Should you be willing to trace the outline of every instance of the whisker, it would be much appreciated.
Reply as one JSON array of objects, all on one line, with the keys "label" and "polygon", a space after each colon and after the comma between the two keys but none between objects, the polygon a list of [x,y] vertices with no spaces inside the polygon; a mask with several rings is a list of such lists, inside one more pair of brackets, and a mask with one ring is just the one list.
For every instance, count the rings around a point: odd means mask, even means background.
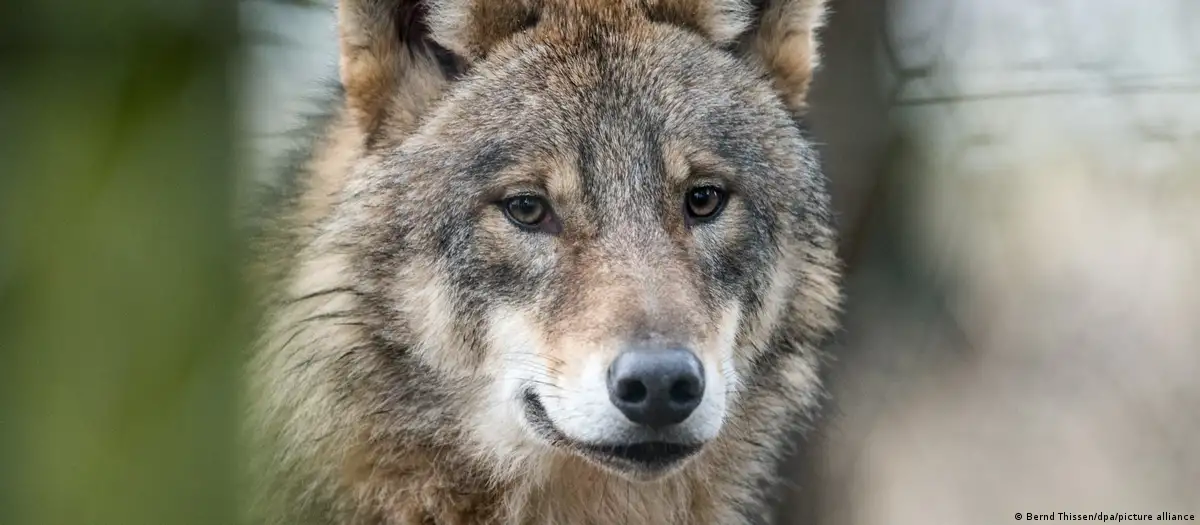
[{"label": "whisker", "polygon": [[295,321],[293,325],[328,319],[338,319],[351,318],[360,314],[355,310],[344,310],[342,311],[336,311],[317,314]]},{"label": "whisker", "polygon": [[284,305],[290,305],[307,300],[340,293],[350,294],[356,296],[363,296],[364,294],[358,290],[352,287],[337,287],[313,292],[300,296],[288,299],[283,302]]}]

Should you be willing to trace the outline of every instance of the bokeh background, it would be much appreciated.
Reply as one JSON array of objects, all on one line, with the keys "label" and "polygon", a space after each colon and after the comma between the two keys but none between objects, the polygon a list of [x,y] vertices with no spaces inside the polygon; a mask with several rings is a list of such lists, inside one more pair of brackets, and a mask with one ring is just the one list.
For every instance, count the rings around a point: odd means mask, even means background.
[{"label": "bokeh background", "polygon": [[830,379],[833,400],[829,416],[792,466],[797,485],[784,506],[785,524],[1013,524],[1015,512],[1193,513],[1200,507],[1200,166],[1200,3],[1193,0],[927,0],[847,1],[835,2],[813,116],[843,215],[851,272],[848,315]]},{"label": "bokeh background", "polygon": [[[790,485],[779,495],[780,525],[1013,524],[1015,512],[1200,513],[1200,1],[1183,0],[833,0],[810,116],[834,190],[849,277],[845,326],[829,349],[835,359],[826,374],[832,396],[825,414],[784,469]],[[240,457],[236,452],[237,366],[252,320],[236,278],[244,244],[235,227],[233,205],[251,180],[268,177],[337,72],[332,9],[324,2],[253,0],[114,0],[92,3],[45,0],[0,6],[0,524],[235,524]]]}]

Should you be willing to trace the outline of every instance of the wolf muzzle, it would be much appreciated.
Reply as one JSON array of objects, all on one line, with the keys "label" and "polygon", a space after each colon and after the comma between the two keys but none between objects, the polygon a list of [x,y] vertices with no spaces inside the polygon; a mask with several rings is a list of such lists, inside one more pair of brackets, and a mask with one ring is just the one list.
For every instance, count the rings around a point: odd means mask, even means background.
[{"label": "wolf muzzle", "polygon": [[703,364],[692,351],[681,348],[651,348],[642,347],[624,350],[610,365],[607,376],[607,385],[610,400],[630,422],[658,429],[681,423],[687,419],[699,405],[703,397],[705,384]]}]

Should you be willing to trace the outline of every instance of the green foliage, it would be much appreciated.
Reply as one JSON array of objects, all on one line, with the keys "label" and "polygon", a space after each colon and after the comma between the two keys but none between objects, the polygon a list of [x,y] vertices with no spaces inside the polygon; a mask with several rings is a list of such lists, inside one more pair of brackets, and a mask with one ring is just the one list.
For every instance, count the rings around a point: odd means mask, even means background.
[{"label": "green foliage", "polygon": [[234,0],[108,0],[101,2],[41,1],[0,7],[0,189],[0,524],[145,525],[225,524],[237,522],[236,427],[238,381],[236,371],[246,331],[237,269],[241,245],[231,222],[233,190],[237,174],[234,156],[237,36]]}]

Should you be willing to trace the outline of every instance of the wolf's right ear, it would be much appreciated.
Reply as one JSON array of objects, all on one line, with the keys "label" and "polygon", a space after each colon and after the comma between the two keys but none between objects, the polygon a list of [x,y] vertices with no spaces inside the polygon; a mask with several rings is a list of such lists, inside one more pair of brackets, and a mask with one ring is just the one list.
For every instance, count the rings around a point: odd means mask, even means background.
[{"label": "wolf's right ear", "polygon": [[[337,11],[340,54],[339,65],[341,82],[345,90],[348,108],[355,122],[364,133],[373,134],[385,118],[396,120],[398,125],[414,125],[426,106],[444,90],[457,65],[454,58],[439,48],[430,37],[427,20],[428,9],[421,0],[338,0]],[[409,114],[390,114],[392,108]]]},{"label": "wolf's right ear", "polygon": [[528,0],[339,0],[337,9],[340,50],[340,74],[351,114],[360,128],[367,134],[373,134],[385,120],[391,126],[411,129],[428,106],[444,92],[451,80],[488,52],[496,43],[536,22],[535,6]]}]

